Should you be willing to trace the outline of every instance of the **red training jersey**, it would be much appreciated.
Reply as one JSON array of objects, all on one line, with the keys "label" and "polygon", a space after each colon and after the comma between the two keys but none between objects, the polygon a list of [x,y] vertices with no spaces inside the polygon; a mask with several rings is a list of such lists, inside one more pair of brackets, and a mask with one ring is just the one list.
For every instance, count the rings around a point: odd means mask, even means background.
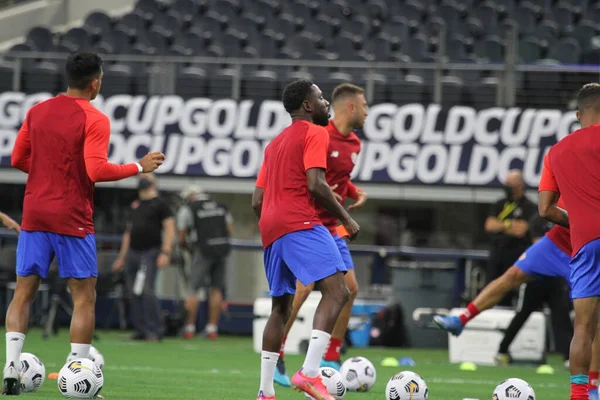
[{"label": "red training jersey", "polygon": [[560,195],[569,214],[569,222],[573,257],[586,244],[593,240],[600,238],[600,189],[600,128],[600,123],[572,133],[553,146],[547,156],[543,173],[548,181],[555,184],[556,191]]},{"label": "red training jersey", "polygon": [[[572,250],[570,233],[569,229],[563,227],[559,225],[556,225],[545,234],[560,250],[571,256]],[[538,191],[549,191],[558,192],[558,188],[555,182],[549,174],[549,171],[546,166],[547,162],[547,154],[544,160],[544,165]],[[559,198],[557,205],[562,208],[566,208],[562,198]]]},{"label": "red training jersey", "polygon": [[[350,176],[355,164],[361,148],[361,141],[353,131],[346,137],[341,134],[331,120],[329,124],[326,128],[329,134],[329,142],[326,177],[327,183],[331,186],[337,185],[334,191],[342,197],[342,205],[347,197],[354,197],[352,191],[356,191],[350,181]],[[317,203],[316,207],[319,217],[328,229],[333,235],[339,220],[321,205]]]},{"label": "red training jersey", "polygon": [[266,148],[263,163],[257,179],[256,186],[264,190],[262,209],[259,224],[263,246],[267,247],[280,237],[288,233],[301,230],[312,229],[314,224],[321,225],[315,207],[314,199],[308,190],[306,171],[312,168],[318,168],[327,169],[327,153],[329,142],[329,136],[325,128],[303,120],[296,120],[279,134]]},{"label": "red training jersey", "polygon": [[110,135],[110,120],[86,100],[63,95],[59,95],[36,105],[29,110],[17,136],[11,158],[11,166],[28,173],[23,208],[22,229],[29,231],[42,231],[80,237],[94,233],[93,216],[94,182],[119,180],[138,174],[139,170],[136,163],[121,165],[112,164],[107,161]]}]

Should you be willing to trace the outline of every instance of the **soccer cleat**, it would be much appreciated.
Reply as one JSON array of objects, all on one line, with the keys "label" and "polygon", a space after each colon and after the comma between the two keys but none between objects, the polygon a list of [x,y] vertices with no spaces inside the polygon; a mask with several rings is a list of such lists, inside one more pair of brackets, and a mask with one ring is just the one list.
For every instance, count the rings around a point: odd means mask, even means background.
[{"label": "soccer cleat", "polygon": [[433,319],[434,324],[440,329],[446,332],[450,333],[455,336],[460,336],[464,327],[459,317],[455,316],[446,316],[436,315]]},{"label": "soccer cleat", "polygon": [[258,395],[257,400],[274,400],[276,399],[275,396],[268,396],[264,395],[263,391],[261,390]]},{"label": "soccer cleat", "polygon": [[210,340],[216,340],[218,337],[218,333],[216,332],[211,332],[207,334],[207,338]]},{"label": "soccer cleat", "polygon": [[195,333],[193,332],[185,332],[183,335],[184,339],[189,340],[194,338],[195,337]]},{"label": "soccer cleat", "polygon": [[19,372],[12,361],[9,366],[4,369],[3,386],[2,395],[20,395],[20,379]]},{"label": "soccer cleat", "polygon": [[292,386],[294,390],[301,392],[313,397],[316,400],[335,400],[335,398],[330,394],[325,386],[322,381],[320,374],[315,377],[308,377],[302,373],[302,368],[292,377]]},{"label": "soccer cleat", "polygon": [[321,361],[320,367],[327,367],[332,368],[338,371],[340,371],[341,367],[341,360],[336,360],[330,361],[332,360],[325,360],[323,357]]},{"label": "soccer cleat", "polygon": [[287,374],[285,364],[283,358],[279,357],[277,363],[274,376],[274,382],[284,387],[290,387],[292,384]]},{"label": "soccer cleat", "polygon": [[598,389],[594,389],[589,391],[589,400],[599,400],[599,396]]},{"label": "soccer cleat", "polygon": [[508,354],[503,353],[499,353],[495,356],[494,361],[496,366],[501,366],[505,367],[509,365],[512,361],[511,356]]}]

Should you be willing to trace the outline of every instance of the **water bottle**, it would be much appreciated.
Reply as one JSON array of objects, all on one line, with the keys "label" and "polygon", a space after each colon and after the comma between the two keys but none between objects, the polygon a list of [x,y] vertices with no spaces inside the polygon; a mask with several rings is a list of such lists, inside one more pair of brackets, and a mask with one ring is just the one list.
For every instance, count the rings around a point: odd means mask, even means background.
[{"label": "water bottle", "polygon": [[136,275],[135,282],[134,281],[133,291],[134,295],[139,296],[143,293],[144,286],[146,277],[146,265],[142,264]]}]

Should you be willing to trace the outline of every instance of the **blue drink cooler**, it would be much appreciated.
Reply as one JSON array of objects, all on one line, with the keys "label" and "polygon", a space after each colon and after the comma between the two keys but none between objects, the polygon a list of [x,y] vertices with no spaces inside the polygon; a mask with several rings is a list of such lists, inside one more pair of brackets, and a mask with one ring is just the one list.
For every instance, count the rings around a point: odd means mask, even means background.
[{"label": "blue drink cooler", "polygon": [[351,317],[348,328],[349,337],[354,347],[361,348],[369,347],[370,337],[370,333],[372,326],[372,321],[375,315],[387,305],[380,301],[368,300],[362,300],[356,299],[353,305]]}]

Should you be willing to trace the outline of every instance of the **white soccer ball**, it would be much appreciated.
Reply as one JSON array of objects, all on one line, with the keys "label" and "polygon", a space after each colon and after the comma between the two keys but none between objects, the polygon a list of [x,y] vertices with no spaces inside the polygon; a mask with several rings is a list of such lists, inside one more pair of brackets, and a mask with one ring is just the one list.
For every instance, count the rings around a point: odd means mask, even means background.
[{"label": "white soccer ball", "polygon": [[367,359],[363,357],[354,357],[345,361],[341,367],[340,372],[344,380],[345,385],[348,391],[366,392],[374,386],[376,379],[376,370],[372,363]]},{"label": "white soccer ball", "polygon": [[403,371],[390,378],[386,387],[386,400],[428,400],[428,389],[426,383],[418,374],[410,371]]},{"label": "white soccer ball", "polygon": [[80,399],[93,399],[99,394],[103,386],[104,380],[102,370],[92,361],[86,358],[71,360],[60,370],[58,380],[58,387],[61,393],[65,398]]},{"label": "white soccer ball", "polygon": [[98,365],[101,370],[103,370],[105,365],[105,361],[103,356],[95,347],[91,346],[90,349],[88,358],[92,360],[96,365]]},{"label": "white soccer ball", "polygon": [[535,400],[535,393],[533,389],[526,381],[516,378],[510,378],[499,384],[494,390],[492,400]]},{"label": "white soccer ball", "polygon": [[20,357],[20,376],[21,382],[20,384],[22,392],[34,392],[40,389],[44,382],[46,374],[44,365],[38,357],[30,353],[22,353]]},{"label": "white soccer ball", "polygon": [[[341,400],[345,399],[346,392],[347,390],[342,375],[336,370],[332,368],[328,367],[322,367],[319,372],[323,383],[327,389],[329,393],[337,400]],[[311,396],[305,393],[305,397],[310,400],[316,400]]]}]

